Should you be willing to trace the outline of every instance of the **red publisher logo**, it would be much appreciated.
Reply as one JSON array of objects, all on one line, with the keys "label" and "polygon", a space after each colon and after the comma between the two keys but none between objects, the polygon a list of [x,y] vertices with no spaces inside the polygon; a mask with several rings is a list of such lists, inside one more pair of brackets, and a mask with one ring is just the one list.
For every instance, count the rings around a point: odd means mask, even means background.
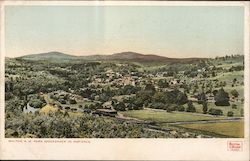
[{"label": "red publisher logo", "polygon": [[228,151],[242,151],[242,141],[228,141],[227,143],[227,147]]}]

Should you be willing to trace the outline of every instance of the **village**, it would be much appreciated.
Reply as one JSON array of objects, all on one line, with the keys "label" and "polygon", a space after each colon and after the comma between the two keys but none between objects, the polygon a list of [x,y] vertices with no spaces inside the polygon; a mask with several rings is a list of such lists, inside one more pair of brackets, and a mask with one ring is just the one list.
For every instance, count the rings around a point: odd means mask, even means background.
[{"label": "village", "polygon": [[[183,64],[178,67],[174,65],[140,66],[125,62],[85,62],[79,65],[59,64],[55,63],[48,67],[42,62],[36,66],[32,66],[32,62],[21,61],[22,63],[18,65],[19,60],[9,63],[13,65],[6,69],[6,98],[7,100],[15,95],[19,96],[22,101],[21,109],[24,114],[41,115],[47,115],[51,113],[59,112],[66,116],[78,116],[89,115],[94,118],[98,117],[107,119],[113,119],[131,124],[136,124],[147,129],[154,130],[164,133],[168,133],[169,129],[177,128],[182,130],[185,129],[192,133],[192,126],[200,124],[210,126],[224,124],[232,121],[237,126],[241,126],[244,113],[244,79],[241,61],[235,61],[235,57],[240,60],[239,55],[228,59],[223,65],[224,58],[214,59],[203,61],[199,61],[194,64]],[[218,134],[217,132],[211,134],[217,136],[227,136],[224,134]],[[206,134],[200,129],[202,136],[207,137],[211,136]],[[14,85],[12,82],[19,82],[19,86]],[[24,64],[27,68],[23,68]],[[33,68],[32,71],[28,68]]]}]

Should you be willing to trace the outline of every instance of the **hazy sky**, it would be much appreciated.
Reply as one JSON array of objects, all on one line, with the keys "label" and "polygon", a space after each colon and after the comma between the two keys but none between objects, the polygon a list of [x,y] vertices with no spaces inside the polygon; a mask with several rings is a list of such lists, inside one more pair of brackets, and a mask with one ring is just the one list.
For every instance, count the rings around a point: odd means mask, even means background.
[{"label": "hazy sky", "polygon": [[230,54],[243,54],[244,26],[244,7],[181,7],[159,6],[59,6],[6,6],[5,11],[5,31],[6,52],[8,57],[13,57],[30,54],[34,54],[52,51],[58,51],[74,55],[109,54],[126,51],[132,51],[147,54],[155,54],[170,57],[212,57]]}]

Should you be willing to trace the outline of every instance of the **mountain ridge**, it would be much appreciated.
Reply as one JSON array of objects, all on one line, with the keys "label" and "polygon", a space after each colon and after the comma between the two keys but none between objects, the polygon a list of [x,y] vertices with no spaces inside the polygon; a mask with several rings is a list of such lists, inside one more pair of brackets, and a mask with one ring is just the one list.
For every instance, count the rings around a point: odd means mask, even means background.
[{"label": "mountain ridge", "polygon": [[129,51],[117,53],[114,53],[110,55],[94,55],[80,56],[76,56],[55,51],[44,53],[26,55],[24,56],[18,57],[19,59],[32,60],[74,60],[79,59],[83,60],[96,61],[104,61],[113,60],[126,61],[145,62],[168,62],[172,63],[179,62],[185,63],[183,62],[190,62],[200,60],[206,58],[170,58],[168,57],[151,54],[143,54],[135,52]]}]

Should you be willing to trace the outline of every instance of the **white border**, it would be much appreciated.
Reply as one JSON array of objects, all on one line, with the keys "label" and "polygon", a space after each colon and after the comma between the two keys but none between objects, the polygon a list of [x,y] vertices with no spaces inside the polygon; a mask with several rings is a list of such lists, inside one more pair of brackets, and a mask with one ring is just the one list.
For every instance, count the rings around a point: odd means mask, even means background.
[{"label": "white border", "polygon": [[[249,2],[189,2],[183,1],[179,2],[161,1],[130,1],[126,2],[122,1],[53,1],[6,1],[0,2],[1,8],[1,39],[0,43],[1,51],[0,63],[1,67],[0,90],[0,106],[1,110],[0,115],[1,122],[0,126],[1,130],[0,159],[76,159],[74,160],[83,159],[110,159],[114,160],[118,159],[127,160],[167,160],[223,160],[249,160],[249,41]],[[245,139],[35,139],[36,140],[50,141],[55,140],[80,140],[90,142],[90,143],[75,144],[67,143],[62,144],[58,143],[9,143],[8,141],[15,140],[20,141],[24,139],[4,139],[4,57],[5,53],[4,36],[4,15],[3,8],[8,5],[49,5],[74,6],[78,5],[91,6],[120,5],[131,6],[213,6],[245,6],[245,33],[244,41],[245,63],[245,92],[244,90],[245,98]],[[243,151],[239,152],[227,151],[227,141],[243,141]],[[35,141],[32,139],[25,139],[27,141]]]}]

